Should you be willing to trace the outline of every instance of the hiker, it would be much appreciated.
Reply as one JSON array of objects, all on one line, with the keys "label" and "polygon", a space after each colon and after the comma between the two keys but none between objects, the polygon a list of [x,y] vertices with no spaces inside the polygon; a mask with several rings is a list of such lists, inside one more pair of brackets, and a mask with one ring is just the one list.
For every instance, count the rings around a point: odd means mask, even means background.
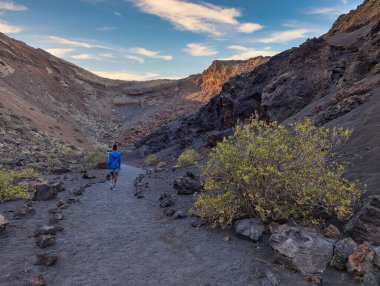
[{"label": "hiker", "polygon": [[117,151],[117,145],[115,144],[112,149],[113,149],[113,151],[109,153],[108,160],[108,168],[110,172],[111,182],[111,190],[117,191],[116,190],[116,185],[118,174],[120,170],[121,164],[121,153]]}]

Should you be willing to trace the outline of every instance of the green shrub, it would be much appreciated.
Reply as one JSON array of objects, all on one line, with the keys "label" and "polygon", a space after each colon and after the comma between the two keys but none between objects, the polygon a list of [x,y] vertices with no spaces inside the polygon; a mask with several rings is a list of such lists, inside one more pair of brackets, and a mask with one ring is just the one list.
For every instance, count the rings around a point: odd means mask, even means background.
[{"label": "green shrub", "polygon": [[193,149],[189,149],[180,154],[180,155],[177,160],[177,164],[176,165],[181,168],[191,166],[197,163],[198,163],[201,158],[200,154],[195,150]]},{"label": "green shrub", "polygon": [[314,127],[310,119],[297,123],[291,124],[288,128],[275,122],[269,124],[254,118],[245,126],[237,126],[233,135],[221,142],[210,152],[210,159],[202,168],[202,174],[205,192],[199,196],[195,204],[195,212],[200,216],[215,225],[229,225],[236,219],[244,217],[257,217],[265,221],[288,219],[317,222],[312,216],[315,207],[323,207],[336,214],[341,218],[345,218],[352,213],[352,207],[361,195],[361,191],[357,188],[356,183],[350,182],[342,177],[346,169],[346,163],[335,163],[333,150],[336,146],[346,141],[350,137],[351,131],[336,128],[328,129],[321,127]]},{"label": "green shrub", "polygon": [[99,147],[92,150],[90,150],[85,153],[84,160],[87,165],[92,168],[94,168],[97,164],[105,162],[107,162],[107,151]]},{"label": "green shrub", "polygon": [[161,161],[157,164],[156,169],[159,171],[163,170],[163,168],[168,164],[164,161]]},{"label": "green shrub", "polygon": [[145,159],[144,164],[147,166],[154,166],[158,164],[159,162],[159,157],[157,155],[151,154],[153,155],[150,155]]},{"label": "green shrub", "polygon": [[16,179],[25,178],[31,178],[40,176],[36,171],[30,168],[27,168],[20,170],[0,171],[0,202],[18,199],[28,198],[29,196],[25,187],[18,186],[13,183]]}]

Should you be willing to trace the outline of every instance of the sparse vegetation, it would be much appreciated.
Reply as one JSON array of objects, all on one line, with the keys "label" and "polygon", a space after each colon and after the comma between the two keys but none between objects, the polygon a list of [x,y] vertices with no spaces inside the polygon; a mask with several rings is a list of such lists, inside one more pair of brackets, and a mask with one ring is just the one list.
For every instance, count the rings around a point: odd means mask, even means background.
[{"label": "sparse vegetation", "polygon": [[18,199],[28,198],[29,196],[26,189],[23,187],[15,185],[14,182],[16,179],[27,178],[32,178],[40,176],[36,171],[31,168],[27,168],[20,170],[0,171],[0,202]]},{"label": "sparse vegetation", "polygon": [[96,166],[98,163],[107,162],[107,151],[99,147],[92,150],[87,151],[84,157],[84,160],[88,166],[92,168]]},{"label": "sparse vegetation", "polygon": [[151,154],[153,155],[150,155],[145,159],[144,164],[147,166],[156,166],[159,162],[159,157],[157,155]]},{"label": "sparse vegetation", "polygon": [[361,193],[356,184],[343,178],[347,164],[334,162],[333,148],[346,141],[352,133],[348,130],[333,128],[314,127],[309,119],[302,122],[291,124],[288,128],[275,122],[267,123],[252,118],[248,125],[236,127],[234,134],[217,145],[210,154],[210,159],[202,168],[205,192],[199,196],[195,204],[195,212],[200,216],[215,225],[229,225],[236,219],[244,217],[258,217],[265,221],[294,219],[298,221],[308,220],[317,221],[311,217],[316,207],[322,207],[336,214],[340,218],[344,218],[351,214],[353,203],[359,199]]},{"label": "sparse vegetation", "polygon": [[156,168],[159,172],[160,171],[164,169],[164,167],[168,164],[164,161],[160,161],[157,165]]},{"label": "sparse vegetation", "polygon": [[201,158],[200,154],[197,151],[193,149],[189,149],[180,154],[180,155],[177,160],[177,164],[176,165],[181,168],[191,166],[196,164],[197,163],[198,163]]}]

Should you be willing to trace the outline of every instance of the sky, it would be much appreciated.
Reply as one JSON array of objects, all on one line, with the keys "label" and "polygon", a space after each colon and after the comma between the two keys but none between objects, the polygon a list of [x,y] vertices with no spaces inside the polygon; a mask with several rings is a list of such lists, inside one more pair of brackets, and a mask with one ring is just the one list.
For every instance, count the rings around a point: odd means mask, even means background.
[{"label": "sky", "polygon": [[260,55],[271,56],[293,47],[297,47],[309,38],[317,37],[327,32],[338,16],[355,8],[364,0],[208,0],[201,1],[193,0],[16,0],[12,1],[0,0],[0,31],[33,47],[40,48],[103,77],[127,80],[148,80],[162,78],[175,79],[202,72],[216,59],[246,59]]}]

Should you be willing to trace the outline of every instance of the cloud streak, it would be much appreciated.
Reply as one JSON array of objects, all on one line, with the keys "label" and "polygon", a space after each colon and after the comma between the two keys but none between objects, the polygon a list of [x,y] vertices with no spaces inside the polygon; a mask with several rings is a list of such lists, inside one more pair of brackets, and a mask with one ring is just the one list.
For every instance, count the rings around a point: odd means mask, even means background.
[{"label": "cloud streak", "polygon": [[252,48],[250,48],[243,46],[234,45],[226,47],[233,50],[238,51],[238,53],[231,56],[227,58],[222,59],[225,60],[244,60],[255,57],[262,56],[273,56],[279,52],[277,51],[276,51],[268,49],[260,50]]},{"label": "cloud streak", "polygon": [[218,51],[211,47],[201,43],[191,43],[187,44],[185,49],[182,50],[189,54],[196,57],[206,56],[210,56],[214,55],[218,53]]},{"label": "cloud streak", "polygon": [[161,55],[161,52],[153,51],[144,48],[138,47],[134,48],[129,49],[129,52],[141,55],[147,57],[156,59],[160,59],[164,60],[169,61],[173,59],[173,57],[169,55]]},{"label": "cloud streak", "polygon": [[304,38],[308,35],[306,35],[309,30],[305,29],[291,29],[293,30],[289,30],[277,32],[272,33],[269,37],[263,38],[257,40],[258,42],[267,44],[268,43],[286,43],[288,42],[297,39]]},{"label": "cloud streak", "polygon": [[0,32],[7,34],[13,34],[20,33],[22,30],[22,28],[17,26],[12,25],[5,22],[0,22]]},{"label": "cloud streak", "polygon": [[48,39],[53,42],[58,44],[71,46],[75,47],[88,48],[86,49],[94,48],[98,48],[107,49],[106,47],[99,45],[93,44],[91,43],[78,41],[64,38],[55,36],[49,36]]},{"label": "cloud streak", "polygon": [[0,10],[17,11],[22,11],[27,10],[27,7],[22,5],[15,4],[14,2],[10,1],[0,1]]},{"label": "cloud streak", "polygon": [[159,74],[150,72],[148,72],[141,74],[137,74],[132,72],[126,71],[93,71],[91,72],[101,77],[112,79],[116,79],[130,81],[142,81],[151,80],[159,78]]},{"label": "cloud streak", "polygon": [[251,33],[262,28],[261,25],[254,23],[240,23],[236,18],[241,16],[241,12],[235,8],[227,8],[203,2],[204,3],[193,3],[189,1],[179,0],[136,0],[134,3],[140,10],[146,13],[157,16],[172,23],[177,29],[199,33],[206,33],[215,36],[220,36],[224,34],[226,30],[233,29],[238,32],[247,33]]},{"label": "cloud streak", "polygon": [[46,49],[47,52],[57,57],[64,57],[68,54],[76,50],[68,48],[64,49],[66,48],[52,48],[50,49]]},{"label": "cloud streak", "polygon": [[145,60],[144,59],[144,58],[136,56],[130,55],[126,55],[125,58],[132,61],[135,61],[139,63],[143,64]]}]

